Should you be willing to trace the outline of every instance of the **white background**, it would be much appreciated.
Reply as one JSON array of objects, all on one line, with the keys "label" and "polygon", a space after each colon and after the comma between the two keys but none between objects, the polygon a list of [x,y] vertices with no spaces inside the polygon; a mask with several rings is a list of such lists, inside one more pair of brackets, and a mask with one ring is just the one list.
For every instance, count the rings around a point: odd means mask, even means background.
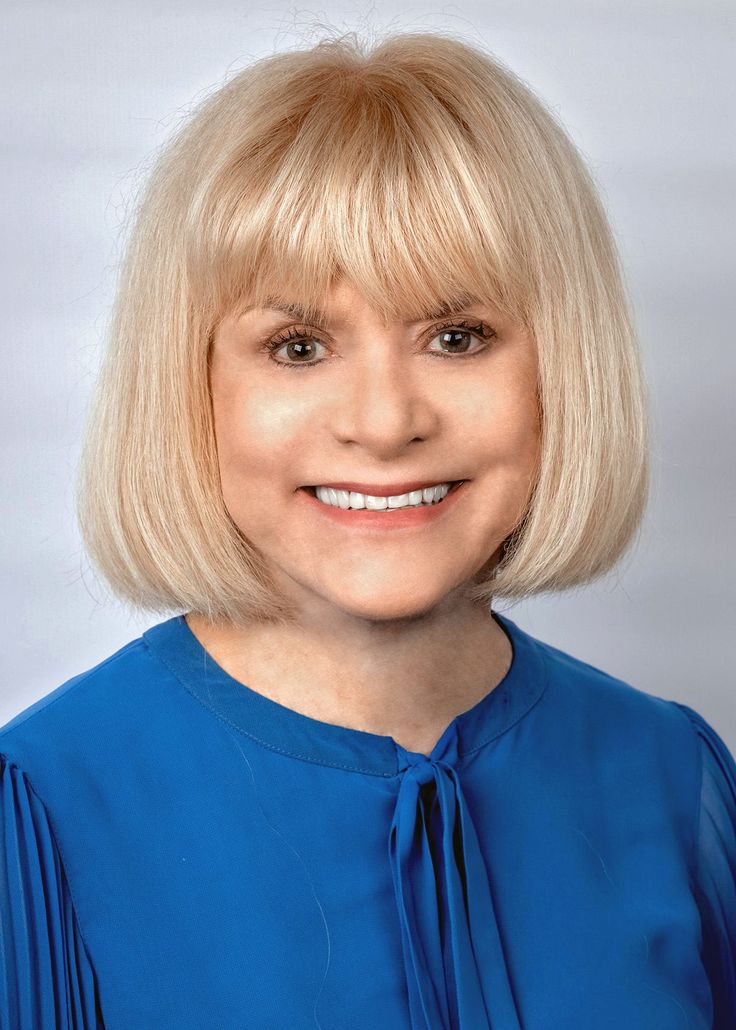
[{"label": "white background", "polygon": [[559,114],[597,179],[622,254],[654,410],[653,484],[648,514],[636,547],[614,572],[594,586],[500,609],[534,635],[651,693],[690,704],[712,723],[736,754],[735,428],[736,358],[733,323],[736,132],[736,6],[711,0],[684,2],[465,2],[435,8],[405,4],[399,19],[395,4],[252,7],[241,2],[173,2],[11,3],[5,2],[1,51],[2,309],[4,313],[0,410],[2,478],[2,620],[4,636],[0,724],[70,677],[96,664],[166,615],[130,619],[94,578],[82,549],[74,514],[73,482],[84,420],[109,315],[127,211],[157,149],[196,102],[256,57],[317,41],[316,21],[339,31],[448,30],[486,46],[530,84]]}]

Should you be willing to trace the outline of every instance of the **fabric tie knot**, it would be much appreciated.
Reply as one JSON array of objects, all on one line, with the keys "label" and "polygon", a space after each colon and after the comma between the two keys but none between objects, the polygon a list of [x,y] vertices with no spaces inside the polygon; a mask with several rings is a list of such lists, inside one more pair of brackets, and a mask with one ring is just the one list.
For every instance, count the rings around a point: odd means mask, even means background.
[{"label": "fabric tie knot", "polygon": [[422,786],[438,782],[439,776],[443,775],[452,777],[454,771],[449,764],[441,760],[433,760],[426,756],[421,756],[424,760],[422,761],[410,762],[404,774],[405,778],[409,777],[415,780],[418,786]]}]

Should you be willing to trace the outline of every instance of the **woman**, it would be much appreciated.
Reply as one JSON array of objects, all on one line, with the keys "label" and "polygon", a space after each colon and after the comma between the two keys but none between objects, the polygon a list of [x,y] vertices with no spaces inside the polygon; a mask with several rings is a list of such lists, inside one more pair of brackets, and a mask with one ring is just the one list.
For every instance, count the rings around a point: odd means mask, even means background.
[{"label": "woman", "polygon": [[576,1030],[736,1026],[736,765],[720,736],[696,711],[623,682],[531,636],[490,603],[585,584],[612,568],[633,541],[644,512],[648,483],[646,406],[637,346],[612,237],[591,177],[562,127],[522,82],[479,48],[438,34],[399,34],[365,49],[351,35],[256,62],[201,105],[161,155],[137,213],[80,470],[79,515],[87,550],[119,598],[144,611],[177,612],[19,714],[1,730],[3,1026],[145,1028]]}]

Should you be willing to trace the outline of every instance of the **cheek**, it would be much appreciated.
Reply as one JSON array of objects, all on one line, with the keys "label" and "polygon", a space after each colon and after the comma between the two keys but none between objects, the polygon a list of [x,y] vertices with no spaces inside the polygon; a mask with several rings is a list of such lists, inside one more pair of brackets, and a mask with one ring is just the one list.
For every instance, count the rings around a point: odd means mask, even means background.
[{"label": "cheek", "polygon": [[513,374],[503,385],[497,377],[494,387],[485,392],[483,403],[476,406],[472,443],[478,470],[477,494],[472,519],[485,548],[490,551],[513,530],[526,509],[538,473],[541,447],[540,419],[535,385],[528,387]]},{"label": "cheek", "polygon": [[535,398],[530,401],[524,399],[511,405],[496,429],[496,443],[499,465],[503,468],[510,492],[514,494],[514,502],[523,508],[538,473],[541,450],[540,422]]},{"label": "cheek", "polygon": [[258,471],[259,467],[264,469],[283,466],[289,455],[293,457],[305,433],[306,417],[305,406],[284,398],[284,394],[266,391],[262,388],[249,389],[242,384],[229,386],[224,382],[213,394],[213,410],[217,447],[221,471]]},{"label": "cheek", "polygon": [[540,423],[535,384],[531,384],[526,378],[510,372],[507,376],[497,374],[492,383],[481,389],[466,394],[462,402],[462,417],[470,439],[478,451],[479,460],[483,464],[483,456],[494,465],[502,464],[510,469],[518,468],[520,472],[527,472],[530,465],[536,464],[540,443]]},{"label": "cheek", "polygon": [[525,469],[531,464],[535,464],[538,457],[541,438],[539,418],[535,400],[523,398],[517,403],[511,404],[496,428],[498,444],[508,460],[515,461],[520,469]]}]

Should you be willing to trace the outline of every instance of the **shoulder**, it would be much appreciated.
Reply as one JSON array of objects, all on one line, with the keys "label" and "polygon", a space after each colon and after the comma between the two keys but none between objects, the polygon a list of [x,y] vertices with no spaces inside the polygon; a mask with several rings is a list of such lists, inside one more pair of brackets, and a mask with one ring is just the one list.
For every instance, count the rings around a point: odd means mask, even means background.
[{"label": "shoulder", "polygon": [[605,731],[613,738],[626,739],[644,745],[678,750],[681,755],[683,748],[695,757],[698,748],[695,721],[697,713],[667,697],[656,694],[544,641],[530,637],[542,659],[548,680],[547,696],[550,706],[555,712],[555,717],[571,726],[601,733]]},{"label": "shoulder", "polygon": [[711,819],[710,811],[722,810],[722,797],[731,795],[736,806],[732,757],[724,742],[698,709],[647,690],[525,632],[525,642],[531,644],[541,660],[547,682],[542,707],[549,746],[584,775],[586,770],[598,769],[635,789],[649,789],[655,797],[678,798],[684,820],[697,827],[700,810],[706,805],[705,819]]},{"label": "shoulder", "polygon": [[22,736],[23,729],[32,725],[34,729],[49,716],[54,717],[78,709],[83,700],[88,702],[91,697],[106,691],[119,680],[122,667],[129,669],[132,661],[134,665],[143,640],[138,638],[124,645],[118,650],[95,665],[74,675],[22,710],[0,727],[0,742],[11,742],[14,738]]},{"label": "shoulder", "polygon": [[736,762],[721,736],[697,708],[653,693],[543,641],[531,638],[546,670],[547,688],[544,695],[545,735],[555,753],[564,768],[573,768],[583,782],[587,777],[593,790],[610,781],[640,798],[649,797],[651,813],[677,809],[677,817],[696,867],[704,854],[711,854],[711,861],[730,862],[736,873]]},{"label": "shoulder", "polygon": [[152,652],[142,635],[131,640],[93,666],[76,674],[18,713],[0,728],[0,757],[21,767],[37,782],[53,779],[104,759],[111,751],[135,743],[137,726],[149,719],[155,720],[155,713],[167,691],[176,688],[168,685],[173,677]]}]

